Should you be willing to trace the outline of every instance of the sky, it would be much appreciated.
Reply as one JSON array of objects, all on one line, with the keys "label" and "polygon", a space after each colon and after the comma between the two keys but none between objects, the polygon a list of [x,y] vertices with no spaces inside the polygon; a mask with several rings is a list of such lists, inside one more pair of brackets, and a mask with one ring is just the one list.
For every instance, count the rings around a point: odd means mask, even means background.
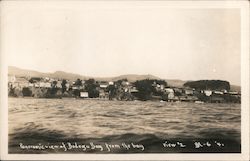
[{"label": "sky", "polygon": [[11,1],[2,6],[2,33],[1,37],[2,45],[2,51],[7,57],[8,65],[15,66],[21,68],[35,70],[42,72],[48,72],[63,71],[81,74],[86,76],[103,77],[119,76],[125,74],[151,74],[164,79],[198,80],[203,79],[217,79],[226,80],[233,84],[240,85],[240,10],[236,9],[196,8],[173,8],[165,6],[153,5],[145,5],[131,2],[125,3],[120,3],[112,1],[101,2],[75,1],[64,5],[64,1],[40,2],[25,1],[21,3],[15,1]]}]

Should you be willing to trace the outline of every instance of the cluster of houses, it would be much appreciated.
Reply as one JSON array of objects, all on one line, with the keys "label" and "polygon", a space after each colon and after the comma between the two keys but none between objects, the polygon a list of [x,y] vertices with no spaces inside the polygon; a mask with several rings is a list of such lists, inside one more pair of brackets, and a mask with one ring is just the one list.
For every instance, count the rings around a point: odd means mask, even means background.
[{"label": "cluster of houses", "polygon": [[[94,90],[97,91],[97,95],[93,96],[91,96],[91,90],[93,91],[93,87],[92,89],[87,89],[87,81],[78,79],[74,81],[62,79],[58,79],[46,77],[41,78],[39,77],[17,77],[9,74],[8,79],[8,90],[9,96],[13,96],[17,97],[22,96],[45,97],[46,97],[45,93],[41,95],[40,96],[36,95],[37,91],[47,92],[52,90],[56,90],[55,96],[62,97],[66,97],[89,98],[95,98],[97,97],[103,99],[110,99],[111,92],[110,91],[109,87],[114,86],[112,87],[121,93],[129,93],[138,92],[135,87],[133,87],[131,83],[127,81],[123,80],[122,81],[118,81],[119,83],[111,81],[95,81],[92,83],[96,86],[94,86]],[[28,94],[24,91],[31,91]],[[51,95],[48,96],[49,98]],[[116,94],[118,93],[117,91]]]},{"label": "cluster of houses", "polygon": [[18,77],[14,76],[10,75],[12,76],[8,76],[8,84],[16,88],[22,87],[21,88],[25,87],[29,87],[44,88],[51,88],[54,81],[57,81],[56,87],[61,88],[61,84],[62,82],[60,80],[46,77],[42,78],[38,77]]},{"label": "cluster of houses", "polygon": [[[9,96],[13,96],[17,97],[21,96],[40,97],[51,97],[52,95],[45,94],[54,92],[53,96],[60,97],[66,97],[89,98],[94,98],[116,100],[135,100],[140,98],[138,96],[141,91],[137,88],[134,82],[130,82],[125,79],[116,81],[95,81],[81,80],[72,81],[63,79],[57,79],[45,77],[44,78],[36,77],[17,77],[9,74],[8,79],[8,88]],[[241,92],[222,90],[199,90],[187,87],[170,87],[165,84],[161,84],[154,81],[151,85],[153,90],[150,94],[150,100],[171,101],[184,101],[201,103],[206,102],[214,102],[218,103],[223,102],[230,102],[241,103]],[[40,92],[40,96],[36,94]]]}]

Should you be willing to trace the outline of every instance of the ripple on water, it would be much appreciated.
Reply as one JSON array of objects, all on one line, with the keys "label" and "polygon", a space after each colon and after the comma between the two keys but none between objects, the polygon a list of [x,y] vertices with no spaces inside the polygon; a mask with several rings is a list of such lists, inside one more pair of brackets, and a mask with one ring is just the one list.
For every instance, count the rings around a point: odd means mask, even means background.
[{"label": "ripple on water", "polygon": [[199,104],[189,103],[147,102],[133,101],[129,102],[115,101],[86,100],[66,99],[37,99],[15,98],[9,98],[9,123],[11,134],[28,131],[41,130],[42,133],[58,131],[67,137],[67,135],[72,136],[90,136],[96,138],[103,137],[107,135],[111,135],[131,133],[140,134],[150,133],[159,136],[170,136],[187,137],[191,136],[200,137],[207,137],[214,136],[223,137],[227,136],[240,137],[240,123],[241,119],[240,114],[240,104]]}]

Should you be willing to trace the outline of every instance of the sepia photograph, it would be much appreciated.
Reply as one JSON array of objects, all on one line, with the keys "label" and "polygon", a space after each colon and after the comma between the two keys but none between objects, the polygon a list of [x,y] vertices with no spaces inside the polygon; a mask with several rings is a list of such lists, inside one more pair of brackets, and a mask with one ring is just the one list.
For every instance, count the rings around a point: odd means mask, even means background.
[{"label": "sepia photograph", "polygon": [[54,154],[63,158],[62,154],[77,155],[100,154],[105,158],[97,158],[108,160],[107,154],[121,154],[125,156],[135,154],[139,158],[132,158],[139,160],[142,155],[146,161],[148,155],[158,154],[161,160],[166,160],[170,154],[183,155],[190,154],[213,155],[212,160],[218,154],[231,155],[240,160],[249,160],[249,51],[248,46],[250,41],[243,35],[249,35],[248,21],[243,16],[249,16],[249,3],[244,1],[237,3],[180,2],[174,3],[170,1],[89,1],[1,1],[1,106],[2,126],[5,130],[1,133],[4,146],[0,150],[7,152],[5,156],[34,155],[37,159],[41,155]]}]

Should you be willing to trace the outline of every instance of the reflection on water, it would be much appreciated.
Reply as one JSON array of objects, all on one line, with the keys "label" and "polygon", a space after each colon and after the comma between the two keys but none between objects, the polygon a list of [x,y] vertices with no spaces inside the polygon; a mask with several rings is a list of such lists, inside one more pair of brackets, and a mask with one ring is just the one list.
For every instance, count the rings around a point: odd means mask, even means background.
[{"label": "reflection on water", "polygon": [[[215,138],[228,138],[240,142],[240,124],[241,120],[240,113],[240,104],[200,104],[180,102],[179,103],[159,102],[151,102],[131,101],[129,102],[117,101],[87,100],[71,99],[44,99],[22,98],[9,98],[9,130],[10,142],[25,141],[25,136],[31,136],[38,132],[38,141],[53,141],[64,138],[71,139],[81,139],[92,138],[99,139],[115,135],[117,140],[122,139],[128,134],[135,134],[141,138],[141,136],[148,135],[163,139],[175,138],[186,139],[191,139],[198,138],[202,139]],[[36,142],[36,138],[33,137],[33,142]],[[123,138],[119,137],[124,136]]]}]

